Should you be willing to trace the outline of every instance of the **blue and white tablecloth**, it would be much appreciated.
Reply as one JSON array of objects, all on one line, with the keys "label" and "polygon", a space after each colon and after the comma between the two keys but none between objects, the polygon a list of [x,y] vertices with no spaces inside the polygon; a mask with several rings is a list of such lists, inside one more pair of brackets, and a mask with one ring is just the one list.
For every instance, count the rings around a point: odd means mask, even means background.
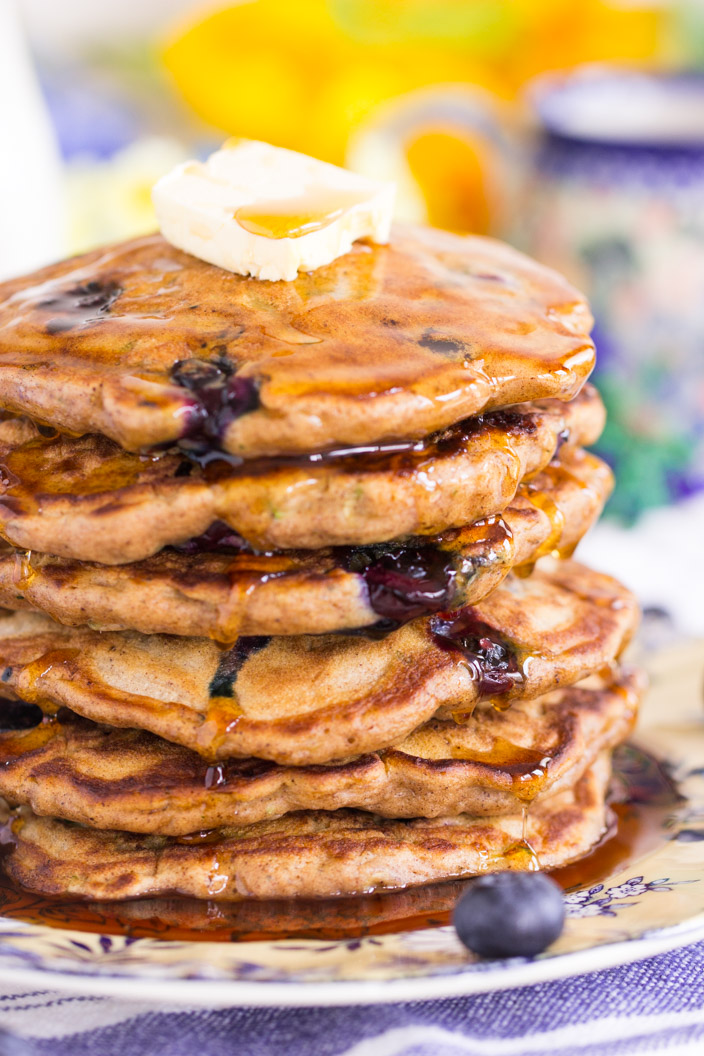
[{"label": "blue and white tablecloth", "polygon": [[45,992],[9,993],[0,997],[0,1025],[25,1039],[26,1045],[0,1042],[0,1056],[513,1056],[555,1054],[562,1056],[625,1056],[638,1053],[666,1053],[675,1056],[700,1056],[704,1051],[704,942],[620,968],[526,988],[442,1001],[359,1007],[296,1009],[228,1009],[209,1011],[127,1004],[107,999]]}]

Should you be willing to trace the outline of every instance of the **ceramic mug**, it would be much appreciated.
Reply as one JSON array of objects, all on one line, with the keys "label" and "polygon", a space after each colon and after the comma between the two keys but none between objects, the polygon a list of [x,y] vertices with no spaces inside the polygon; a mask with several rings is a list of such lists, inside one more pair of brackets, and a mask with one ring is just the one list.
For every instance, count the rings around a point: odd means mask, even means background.
[{"label": "ceramic mug", "polygon": [[496,232],[565,274],[589,295],[596,318],[595,338],[599,355],[595,378],[609,409],[609,423],[599,447],[617,471],[618,486],[610,509],[630,520],[648,506],[661,505],[704,488],[704,74],[656,74],[602,67],[587,67],[565,74],[543,76],[529,85],[525,97],[527,115],[522,135],[507,126],[498,110],[470,88],[449,88],[414,94],[375,130],[377,159],[394,150],[402,154],[404,141],[421,127],[453,127],[478,136],[488,145],[488,182],[499,190]]}]

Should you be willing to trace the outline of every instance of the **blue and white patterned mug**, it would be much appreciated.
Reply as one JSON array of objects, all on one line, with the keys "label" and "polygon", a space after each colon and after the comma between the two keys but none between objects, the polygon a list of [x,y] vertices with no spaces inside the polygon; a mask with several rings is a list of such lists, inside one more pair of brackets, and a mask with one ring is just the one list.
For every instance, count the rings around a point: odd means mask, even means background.
[{"label": "blue and white patterned mug", "polygon": [[542,78],[530,93],[542,130],[524,186],[520,211],[522,243],[538,257],[565,272],[590,295],[597,322],[598,369],[596,378],[609,409],[609,423],[600,447],[616,467],[619,483],[613,502],[625,517],[704,488],[704,74],[656,75],[592,68],[566,76]]},{"label": "blue and white patterned mug", "polygon": [[424,127],[453,127],[474,133],[489,145],[490,173],[508,201],[496,232],[563,272],[589,295],[595,311],[599,358],[596,379],[608,405],[609,421],[600,449],[615,466],[619,482],[611,509],[630,519],[646,507],[665,503],[704,488],[704,74],[656,74],[594,66],[539,78],[528,87],[529,134],[517,137],[480,92],[463,85],[432,89],[396,104],[391,118],[378,124],[367,144],[370,162],[402,150],[409,137]]}]

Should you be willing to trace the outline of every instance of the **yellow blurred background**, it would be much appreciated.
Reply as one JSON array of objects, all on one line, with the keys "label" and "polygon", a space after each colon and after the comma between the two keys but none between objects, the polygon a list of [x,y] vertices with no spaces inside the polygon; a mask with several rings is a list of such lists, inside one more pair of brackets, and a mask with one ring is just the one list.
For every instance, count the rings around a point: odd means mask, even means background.
[{"label": "yellow blurred background", "polygon": [[[159,54],[178,94],[203,121],[224,133],[259,138],[344,165],[350,145],[374,119],[381,106],[421,87],[442,84],[468,84],[486,89],[498,100],[513,100],[530,78],[543,71],[599,60],[644,63],[672,61],[675,13],[671,3],[634,3],[623,0],[301,0],[256,0],[217,7],[202,4],[184,14],[164,35]],[[415,128],[404,144],[405,178],[413,180],[426,209],[425,219],[438,226],[483,232],[491,229],[493,208],[486,139],[441,125]]]}]

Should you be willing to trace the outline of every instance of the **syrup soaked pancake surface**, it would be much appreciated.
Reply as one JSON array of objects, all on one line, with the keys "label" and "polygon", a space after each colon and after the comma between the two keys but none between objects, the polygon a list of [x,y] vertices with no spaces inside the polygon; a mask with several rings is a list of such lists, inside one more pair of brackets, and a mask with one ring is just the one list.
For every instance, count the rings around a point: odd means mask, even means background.
[{"label": "syrup soaked pancake surface", "polygon": [[499,242],[420,228],[396,231],[390,246],[355,245],[349,254],[291,282],[267,282],[238,276],[177,250],[157,235],[77,257],[0,286],[0,406],[70,431],[103,433],[130,450],[189,437],[245,457],[309,451],[402,438],[419,438],[483,410],[546,397],[571,398],[594,367],[594,351],[588,333],[592,321],[585,300],[559,276]]},{"label": "syrup soaked pancake surface", "polygon": [[232,642],[240,635],[277,635],[314,634],[406,622],[414,617],[477,602],[491,592],[514,566],[522,566],[556,550],[569,554],[600,513],[612,485],[612,474],[604,462],[582,450],[565,447],[557,460],[519,488],[516,496],[503,513],[435,538],[421,538],[399,545],[258,554],[232,548],[232,533],[225,527],[219,538],[224,552],[183,552],[168,549],[151,558],[130,565],[106,566],[11,550],[0,556],[0,606],[37,608],[65,624],[105,630],[135,629],[141,632],[210,637],[220,642]]},{"label": "syrup soaked pancake surface", "polygon": [[489,815],[511,813],[574,784],[600,752],[621,743],[633,727],[641,686],[637,675],[627,673],[605,682],[599,678],[531,700],[516,701],[510,709],[479,708],[467,723],[433,719],[393,748],[332,766],[286,767],[253,759],[211,765],[195,753],[146,732],[100,726],[65,711],[32,729],[0,734],[0,794],[13,804],[29,805],[36,814],[57,817],[93,827],[177,836],[234,824],[253,824],[299,810],[363,809],[387,817],[432,817],[462,813]]},{"label": "syrup soaked pancake surface", "polygon": [[22,807],[13,827],[15,843],[6,860],[6,870],[24,888],[47,895],[70,895],[93,900],[137,898],[169,893],[214,900],[326,897],[392,889],[509,869],[556,868],[583,856],[597,843],[606,828],[608,812],[605,800],[610,773],[610,754],[604,752],[573,787],[534,804],[524,821],[523,812],[486,818],[465,814],[428,819],[392,820],[355,810],[302,812],[247,827],[226,828],[189,839],[91,829],[48,818],[38,818]]},{"label": "syrup soaked pancake surface", "polygon": [[221,458],[201,466],[173,451],[143,455],[127,453],[105,437],[45,437],[23,418],[0,422],[0,531],[12,545],[58,556],[120,565],[148,557],[170,544],[180,544],[209,530],[215,521],[223,521],[257,550],[308,549],[341,545],[364,545],[417,535],[435,535],[499,512],[511,501],[523,477],[545,468],[566,436],[571,445],[589,444],[599,436],[604,423],[604,408],[594,389],[588,385],[572,403],[550,400],[472,418],[429,440],[387,451],[297,460],[268,460],[236,466]]},{"label": "syrup soaked pancake surface", "polygon": [[528,579],[511,575],[479,605],[412,621],[381,639],[336,635],[288,637],[242,637],[228,650],[207,639],[69,629],[36,612],[17,612],[0,619],[0,687],[47,710],[63,705],[86,717],[110,725],[145,729],[195,750],[211,761],[251,756],[299,766],[342,759],[395,744],[437,713],[468,716],[477,700],[493,698],[501,702],[535,697],[556,687],[573,684],[618,657],[634,630],[638,607],[629,592],[610,577],[595,573],[573,562],[546,559]]}]

